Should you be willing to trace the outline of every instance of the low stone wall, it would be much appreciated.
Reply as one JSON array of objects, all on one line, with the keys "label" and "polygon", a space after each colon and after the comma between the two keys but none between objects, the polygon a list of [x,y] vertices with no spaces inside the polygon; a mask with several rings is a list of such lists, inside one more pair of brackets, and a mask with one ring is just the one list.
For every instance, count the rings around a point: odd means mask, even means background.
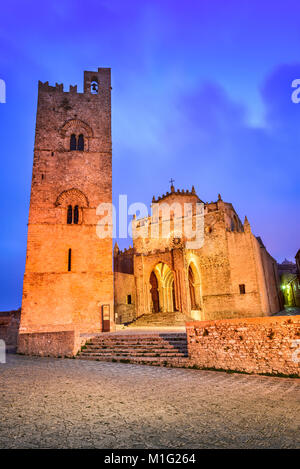
[{"label": "low stone wall", "polygon": [[81,345],[85,342],[86,338],[83,340],[75,330],[69,330],[65,331],[42,332],[28,333],[23,333],[19,334],[17,352],[22,354],[29,355],[61,357],[71,357],[76,355]]},{"label": "low stone wall", "polygon": [[6,345],[13,346],[17,346],[17,341],[20,322],[20,317],[21,309],[7,312],[0,312],[0,339],[5,341]]},{"label": "low stone wall", "polygon": [[265,317],[219,320],[215,321],[195,321],[186,323],[189,356],[192,363],[202,368],[209,368],[240,371],[250,373],[268,373],[300,376],[300,316],[280,316],[278,317]]}]

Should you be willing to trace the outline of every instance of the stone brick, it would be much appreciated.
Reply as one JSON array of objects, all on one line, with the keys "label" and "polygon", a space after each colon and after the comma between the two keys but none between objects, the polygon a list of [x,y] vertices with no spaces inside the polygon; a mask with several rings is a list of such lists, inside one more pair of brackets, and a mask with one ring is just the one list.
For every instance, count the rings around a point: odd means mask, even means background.
[{"label": "stone brick", "polygon": [[286,317],[286,316],[279,317],[265,317],[230,319],[210,321],[203,321],[187,322],[187,329],[188,351],[191,362],[202,368],[226,369],[253,373],[268,373],[300,376],[300,353],[299,362],[293,359],[296,349],[294,340],[300,340],[300,316]]},{"label": "stone brick", "polygon": [[[33,167],[28,232],[26,266],[24,278],[20,334],[40,332],[63,331],[77,328],[82,332],[102,331],[101,308],[103,304],[109,304],[111,313],[111,328],[114,324],[113,305],[112,238],[99,239],[96,233],[96,228],[100,218],[96,213],[97,206],[101,203],[111,203],[112,197],[111,95],[110,69],[99,68],[97,72],[84,72],[84,93],[77,92],[77,87],[70,87],[70,91],[63,91],[63,85],[50,86],[46,83],[39,82]],[[71,134],[76,136],[78,146],[80,134],[84,139],[84,149],[70,150]],[[72,206],[73,224],[67,224],[68,205]],[[98,81],[98,94],[92,94],[91,88],[91,81]],[[75,223],[74,207],[78,205],[78,223]],[[71,249],[71,266],[69,271],[69,249]],[[25,344],[25,336],[19,342]]]}]

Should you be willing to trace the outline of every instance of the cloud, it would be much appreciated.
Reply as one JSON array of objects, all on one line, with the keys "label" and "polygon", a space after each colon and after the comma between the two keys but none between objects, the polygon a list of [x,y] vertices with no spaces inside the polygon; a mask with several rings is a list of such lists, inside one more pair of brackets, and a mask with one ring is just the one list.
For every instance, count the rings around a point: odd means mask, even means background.
[{"label": "cloud", "polygon": [[[298,242],[299,222],[296,214],[299,209],[299,139],[300,107],[291,102],[291,80],[298,76],[299,65],[287,66],[283,65],[270,73],[261,85],[261,94],[265,109],[265,126],[259,128],[249,125],[247,117],[247,109],[238,102],[232,100],[219,83],[211,82],[200,83],[191,90],[171,94],[164,101],[164,107],[161,111],[153,94],[148,100],[136,101],[129,111],[132,117],[136,111],[139,120],[133,117],[132,126],[137,123],[137,138],[132,134],[130,139],[132,151],[128,158],[124,151],[122,137],[118,149],[118,164],[119,168],[115,174],[115,187],[122,186],[132,198],[136,197],[149,203],[151,194],[158,195],[168,189],[168,181],[171,176],[175,178],[175,187],[190,187],[194,184],[200,198],[208,201],[215,200],[220,191],[227,202],[232,202],[241,217],[248,215],[255,233],[262,236],[271,254],[278,258],[284,257],[283,252],[288,256],[293,257],[299,247]],[[130,163],[130,172],[126,183],[120,181],[120,166],[126,171]]]}]

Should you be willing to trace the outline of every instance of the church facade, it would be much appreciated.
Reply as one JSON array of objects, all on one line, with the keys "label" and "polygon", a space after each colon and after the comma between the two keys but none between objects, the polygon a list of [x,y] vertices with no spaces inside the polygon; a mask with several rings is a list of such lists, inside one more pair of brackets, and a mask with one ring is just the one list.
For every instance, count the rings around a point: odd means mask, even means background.
[{"label": "church facade", "polygon": [[[172,183],[170,192],[152,201],[152,205],[158,208],[158,218],[133,219],[133,247],[121,252],[116,244],[113,252],[112,236],[99,237],[96,230],[100,220],[96,210],[99,204],[112,204],[111,79],[110,69],[100,68],[96,72],[84,71],[84,92],[79,93],[76,86],[70,86],[69,91],[64,91],[63,86],[39,82],[33,168],[28,228],[27,252],[23,289],[20,334],[51,333],[76,329],[83,333],[113,330],[116,323],[128,323],[139,317],[161,312],[180,314],[184,317],[204,320],[231,317],[267,315],[280,310],[276,262],[268,253],[261,240],[253,235],[247,218],[242,224],[232,205],[223,201],[220,195],[216,202],[206,203],[200,200],[193,187],[191,191],[178,191]],[[193,245],[184,232],[178,231],[178,220],[184,220],[187,215],[192,222],[193,237],[201,232],[201,245]],[[179,216],[175,208],[189,206],[189,213]],[[162,218],[159,211],[162,206],[170,208],[169,215]],[[112,231],[112,218],[108,214],[108,229]],[[196,207],[202,208],[200,219]]]},{"label": "church facade", "polygon": [[[140,316],[160,312],[181,312],[188,318],[203,320],[269,315],[280,310],[279,282],[276,261],[267,251],[260,238],[254,236],[247,218],[242,223],[231,203],[224,202],[219,194],[216,202],[205,203],[200,200],[193,187],[191,191],[177,190],[171,184],[171,191],[157,199],[153,198],[152,203],[156,205],[158,216],[155,220],[152,216],[139,220],[133,220],[133,231],[135,235],[132,248],[121,252],[116,244],[114,250],[115,308],[118,323],[130,322]],[[184,211],[179,211],[180,224],[176,220],[176,208],[185,205],[190,207],[194,230],[202,230],[202,244],[194,247],[181,228]],[[202,207],[202,219],[197,229],[195,221],[197,204]],[[152,223],[159,225],[158,232],[160,236],[152,236]],[[140,236],[139,230],[143,230],[143,236]],[[164,211],[169,204],[170,210]],[[164,229],[164,223],[169,229]]]}]

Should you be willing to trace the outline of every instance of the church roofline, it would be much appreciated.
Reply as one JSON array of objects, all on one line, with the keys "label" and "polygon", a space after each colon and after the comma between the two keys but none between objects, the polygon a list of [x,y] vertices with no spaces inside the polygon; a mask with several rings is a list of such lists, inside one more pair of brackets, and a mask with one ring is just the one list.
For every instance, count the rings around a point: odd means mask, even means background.
[{"label": "church roofline", "polygon": [[171,192],[167,191],[166,194],[162,194],[162,196],[158,196],[156,199],[154,195],[152,199],[152,203],[156,203],[160,202],[165,199],[169,197],[174,195],[179,196],[195,196],[198,200],[199,202],[204,203],[198,196],[196,193],[194,186],[193,185],[191,191],[182,189],[182,190],[179,189],[175,190],[175,188],[173,184],[171,186]]}]

